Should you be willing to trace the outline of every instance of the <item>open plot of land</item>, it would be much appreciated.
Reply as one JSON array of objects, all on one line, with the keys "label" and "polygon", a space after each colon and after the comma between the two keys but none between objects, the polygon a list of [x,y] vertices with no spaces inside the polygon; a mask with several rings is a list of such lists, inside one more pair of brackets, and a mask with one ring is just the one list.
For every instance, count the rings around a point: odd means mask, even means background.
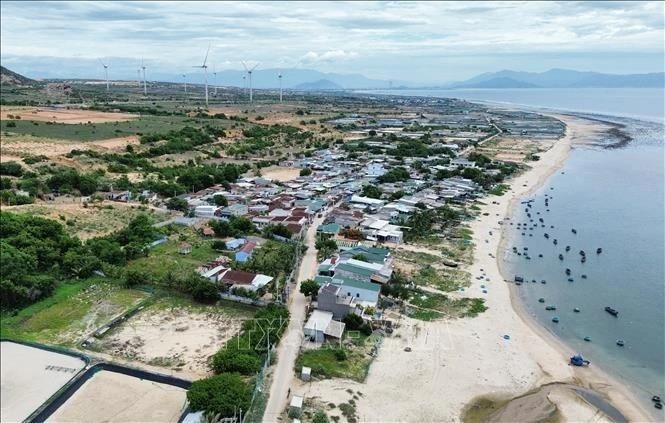
[{"label": "open plot of land", "polygon": [[144,213],[150,214],[157,222],[165,220],[170,214],[150,208],[146,209],[119,202],[105,202],[101,204],[90,204],[85,208],[82,202],[74,201],[64,202],[57,201],[53,202],[6,207],[3,209],[18,213],[26,213],[59,221],[65,223],[64,228],[69,234],[74,235],[84,240],[92,237],[103,236],[125,227],[135,217]]},{"label": "open plot of land", "polygon": [[173,369],[201,375],[208,373],[208,358],[220,349],[228,339],[236,335],[244,321],[253,316],[252,309],[230,303],[224,303],[218,306],[203,306],[182,298],[162,298],[151,306],[129,319],[122,325],[116,328],[94,347],[114,355],[152,365],[169,367]]},{"label": "open plot of land", "polygon": [[[120,152],[124,151],[127,145],[134,145],[138,144],[138,136],[134,135],[88,142],[85,143],[39,137],[21,134],[2,134],[2,147],[0,151],[3,156],[10,155],[19,158],[27,156],[44,156],[50,158],[67,154],[74,150],[94,150],[102,153],[109,152]],[[2,161],[10,161],[4,157]]]},{"label": "open plot of land", "polygon": [[186,402],[186,390],[173,386],[145,380],[122,374],[106,371],[100,371],[95,374],[76,391],[47,421],[54,422],[130,422],[177,422],[184,409]]},{"label": "open plot of land", "polygon": [[21,340],[34,341],[53,344],[72,345],[117,315],[137,304],[150,295],[139,290],[124,289],[98,278],[92,278],[84,281],[65,283],[59,286],[51,296],[39,302],[26,307],[13,316],[3,316],[0,325],[0,336]]},{"label": "open plot of land", "polygon": [[109,122],[126,121],[138,118],[136,114],[97,111],[82,109],[67,109],[47,107],[30,107],[26,108],[12,107],[3,107],[0,112],[1,120],[10,119],[9,114],[26,120],[41,121],[46,121],[69,124],[75,124],[92,122],[93,123],[102,123]]},{"label": "open plot of land", "polygon": [[79,371],[86,366],[82,359],[8,341],[0,342],[1,375],[0,396],[2,396],[0,418],[1,422],[10,422],[23,421],[42,404],[71,379]]},{"label": "open plot of land", "polygon": [[261,174],[263,178],[267,179],[281,182],[285,182],[293,180],[300,176],[300,169],[298,168],[285,167],[275,166],[272,166],[261,169]]}]

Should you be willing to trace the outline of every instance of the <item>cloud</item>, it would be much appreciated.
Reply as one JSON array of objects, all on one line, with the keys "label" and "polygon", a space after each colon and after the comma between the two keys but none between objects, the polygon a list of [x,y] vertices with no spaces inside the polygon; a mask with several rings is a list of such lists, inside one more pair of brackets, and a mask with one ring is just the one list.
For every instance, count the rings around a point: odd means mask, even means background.
[{"label": "cloud", "polygon": [[322,53],[318,53],[310,51],[301,57],[300,61],[303,63],[308,64],[326,62],[331,62],[347,60],[357,57],[358,55],[356,52],[340,50],[330,50]]}]

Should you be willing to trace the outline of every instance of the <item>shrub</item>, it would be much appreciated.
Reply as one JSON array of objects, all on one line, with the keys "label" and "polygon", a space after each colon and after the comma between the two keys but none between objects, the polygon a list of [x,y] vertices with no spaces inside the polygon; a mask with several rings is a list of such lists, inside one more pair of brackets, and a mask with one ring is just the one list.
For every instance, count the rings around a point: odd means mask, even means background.
[{"label": "shrub", "polygon": [[252,375],[258,372],[261,366],[261,362],[259,356],[252,350],[240,350],[230,342],[226,344],[228,349],[223,349],[219,351],[213,356],[212,365],[213,370],[217,374],[228,372],[232,373],[235,372],[245,375]]},{"label": "shrub", "polygon": [[193,411],[203,411],[211,413],[219,413],[221,417],[230,417],[234,415],[238,409],[248,410],[251,402],[252,391],[248,383],[243,380],[239,374],[235,373],[226,373],[193,382],[187,394],[187,398],[190,406]]}]

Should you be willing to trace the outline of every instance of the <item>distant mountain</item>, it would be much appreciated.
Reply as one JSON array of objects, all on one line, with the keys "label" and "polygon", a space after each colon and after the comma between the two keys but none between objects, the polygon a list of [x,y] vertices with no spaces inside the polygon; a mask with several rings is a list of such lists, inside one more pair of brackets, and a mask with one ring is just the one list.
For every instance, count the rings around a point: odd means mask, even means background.
[{"label": "distant mountain", "polygon": [[631,74],[624,75],[608,74],[560,69],[552,69],[542,73],[524,72],[506,70],[490,73],[485,73],[465,81],[451,84],[449,88],[577,88],[592,87],[615,88],[627,87],[640,88],[665,87],[665,73]]},{"label": "distant mountain", "polygon": [[338,84],[326,79],[322,79],[317,81],[311,82],[306,82],[296,85],[294,88],[298,90],[343,90],[344,88]]},{"label": "distant mountain", "polygon": [[36,81],[14,72],[8,69],[3,66],[0,66],[0,84],[5,85],[33,85]]}]

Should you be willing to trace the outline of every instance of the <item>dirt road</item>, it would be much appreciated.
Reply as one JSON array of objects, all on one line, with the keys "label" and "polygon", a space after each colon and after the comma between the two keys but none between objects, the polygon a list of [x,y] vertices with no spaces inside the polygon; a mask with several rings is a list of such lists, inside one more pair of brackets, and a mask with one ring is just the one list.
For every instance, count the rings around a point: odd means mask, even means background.
[{"label": "dirt road", "polygon": [[322,223],[325,217],[325,213],[323,217],[314,219],[307,232],[305,240],[305,244],[308,248],[302,260],[297,277],[297,286],[291,291],[289,301],[290,321],[286,332],[277,348],[277,363],[273,374],[269,397],[263,419],[264,422],[275,422],[286,407],[288,390],[294,374],[294,368],[303,336],[303,326],[306,315],[305,311],[307,299],[299,290],[300,282],[315,277],[317,266],[317,251],[315,247],[317,227]]}]

